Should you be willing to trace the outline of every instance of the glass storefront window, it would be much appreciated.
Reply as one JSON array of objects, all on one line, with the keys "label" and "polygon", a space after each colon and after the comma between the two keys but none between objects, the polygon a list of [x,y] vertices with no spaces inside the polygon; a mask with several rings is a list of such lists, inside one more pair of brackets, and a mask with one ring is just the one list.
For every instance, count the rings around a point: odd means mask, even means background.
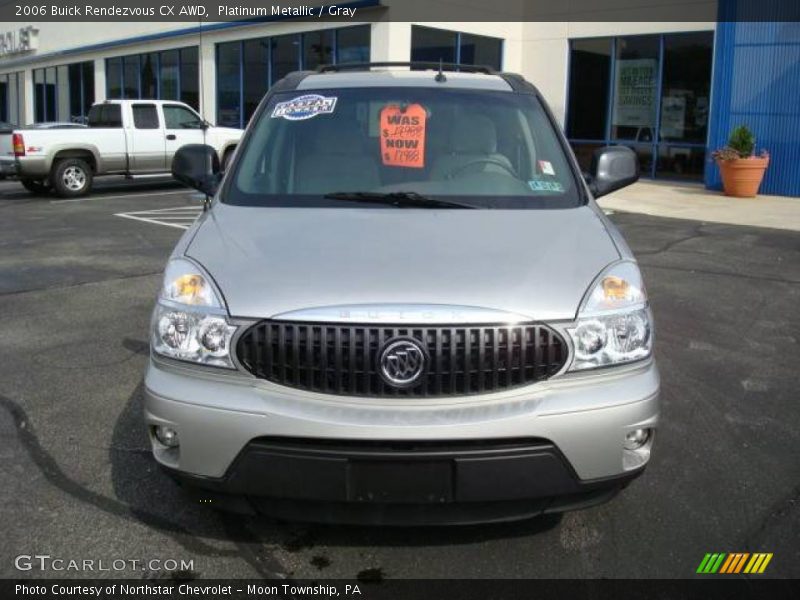
[{"label": "glass storefront window", "polygon": [[58,120],[57,111],[58,104],[57,91],[57,71],[55,67],[50,67],[43,69],[36,69],[33,71],[34,87],[34,117],[36,122],[42,122]]},{"label": "glass storefront window", "polygon": [[150,53],[141,56],[140,63],[141,68],[140,83],[140,92],[139,97],[143,99],[153,99],[158,98],[158,53]]},{"label": "glass storefront window", "polygon": [[275,82],[284,77],[289,73],[299,69],[300,35],[287,35],[273,38],[271,40],[272,82]]},{"label": "glass storefront window", "polygon": [[334,63],[333,56],[334,34],[333,30],[324,30],[322,31],[303,33],[303,68],[311,71],[321,65]]},{"label": "glass storefront window", "polygon": [[45,121],[54,121],[58,119],[57,112],[57,98],[56,94],[57,90],[57,72],[55,67],[45,68]]},{"label": "glass storefront window", "polygon": [[411,61],[456,63],[457,43],[457,32],[418,26],[412,26],[411,57]]},{"label": "glass storefront window", "polygon": [[81,109],[79,113],[76,109],[71,110],[74,116],[80,115],[80,122],[86,123],[87,119],[88,113],[95,100],[95,81],[94,77],[95,71],[95,66],[93,61],[81,62],[81,83],[83,95]]},{"label": "glass storefront window", "polygon": [[[9,93],[9,87],[7,79],[7,76],[3,75],[0,78],[0,123],[8,123],[9,119],[8,117]],[[5,127],[5,125],[0,125],[0,126]]]},{"label": "glass storefront window", "polygon": [[247,40],[243,42],[243,72],[247,74],[243,79],[242,83],[243,87],[244,120],[246,123],[255,111],[261,99],[269,87],[269,55],[270,47],[267,39],[259,38],[260,39]]},{"label": "glass storefront window", "polygon": [[659,36],[632,36],[617,39],[616,50],[614,93],[612,108],[611,139],[645,141],[641,139],[643,135],[653,135],[656,124],[657,96],[659,69]]},{"label": "glass storefront window", "polygon": [[369,62],[370,58],[370,26],[368,25],[341,28],[336,31],[336,52],[335,63],[358,63]]},{"label": "glass storefront window", "polygon": [[70,121],[79,121],[84,116],[83,105],[83,96],[84,92],[82,79],[83,77],[82,64],[81,63],[71,64],[66,67],[68,75],[68,112]]},{"label": "glass storefront window", "polygon": [[370,54],[370,25],[357,26],[308,32],[272,37],[255,38],[217,44],[216,60],[217,124],[235,127],[244,127],[270,86],[289,73],[300,69],[313,70],[321,65],[351,62],[368,62]]},{"label": "glass storefront window", "polygon": [[648,35],[572,40],[570,48],[569,96],[566,132],[584,169],[591,158],[590,146],[621,143],[632,148],[638,155],[643,176],[702,180],[707,133],[713,47],[713,31]]},{"label": "glass storefront window", "polygon": [[45,99],[46,91],[44,69],[36,69],[33,71],[34,93],[34,117],[36,122],[42,122],[46,120],[46,103]]},{"label": "glass storefront window", "polygon": [[705,167],[705,149],[701,147],[690,147],[661,143],[658,147],[658,159],[656,167],[656,175],[675,179],[698,180],[702,179]]},{"label": "glass storefront window", "polygon": [[240,87],[240,76],[241,42],[230,42],[217,45],[217,125],[239,127],[241,122]]},{"label": "glass storefront window", "polygon": [[199,60],[197,46],[144,54],[137,54],[106,59],[106,81],[107,99],[162,99],[179,100],[197,109],[199,108]]},{"label": "glass storefront window", "polygon": [[0,122],[7,123],[13,125],[20,125],[23,101],[21,95],[23,87],[22,85],[23,75],[20,71],[8,74],[0,75]]},{"label": "glass storefront window", "polygon": [[107,98],[114,99],[122,98],[122,60],[121,56],[116,58],[111,58],[106,60],[106,71],[107,93]]},{"label": "glass storefront window", "polygon": [[159,63],[160,98],[168,100],[179,100],[179,52],[176,50],[161,52]]},{"label": "glass storefront window", "polygon": [[710,32],[667,35],[664,39],[664,56],[660,124],[661,141],[677,141],[704,144],[706,140],[710,99],[710,92],[713,36]]},{"label": "glass storefront window", "polygon": [[139,64],[140,60],[139,54],[123,57],[123,98],[132,99],[139,98],[140,89],[139,82],[140,68]]},{"label": "glass storefront window", "polygon": [[580,139],[605,139],[606,135],[605,129],[607,121],[610,80],[612,44],[610,39],[591,39],[573,41],[570,59],[569,96],[567,134],[569,138]]},{"label": "glass storefront window", "polygon": [[497,70],[501,69],[502,59],[502,40],[495,38],[470,34],[461,34],[459,62],[463,64],[482,65],[489,66]]},{"label": "glass storefront window", "polygon": [[197,47],[189,47],[180,49],[180,101],[199,111],[199,53]]},{"label": "glass storefront window", "polygon": [[85,62],[68,64],[44,69],[34,69],[33,73],[34,85],[34,118],[36,122],[60,121],[75,122],[83,123],[94,100],[94,61]]},{"label": "glass storefront window", "polygon": [[21,88],[18,84],[19,80],[19,73],[9,73],[11,74],[0,75],[0,121],[13,125],[19,125],[20,108],[22,103],[19,94]]},{"label": "glass storefront window", "polygon": [[467,65],[474,65],[487,66],[499,71],[502,66],[502,39],[421,26],[412,26],[411,61],[430,62],[459,63]]}]

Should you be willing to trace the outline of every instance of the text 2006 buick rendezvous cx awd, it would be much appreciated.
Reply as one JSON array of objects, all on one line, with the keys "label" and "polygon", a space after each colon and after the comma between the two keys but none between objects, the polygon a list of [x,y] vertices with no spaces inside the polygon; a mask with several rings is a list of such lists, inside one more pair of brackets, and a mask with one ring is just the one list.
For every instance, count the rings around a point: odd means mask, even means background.
[{"label": "text 2006 buick rendezvous cx awd", "polygon": [[637,180],[637,161],[629,148],[603,148],[595,153],[590,175],[583,176],[537,89],[518,76],[485,72],[379,69],[367,67],[294,73],[275,85],[260,105],[222,182],[214,149],[200,145],[184,147],[172,163],[175,177],[214,196],[211,206],[183,236],[169,260],[153,317],[145,412],[156,461],[190,488],[233,510],[256,510],[290,519],[390,523],[449,523],[502,520],[576,508],[604,501],[642,472],[648,462],[659,411],[659,375],[652,355],[653,323],[641,274],[627,244],[591,199]]}]

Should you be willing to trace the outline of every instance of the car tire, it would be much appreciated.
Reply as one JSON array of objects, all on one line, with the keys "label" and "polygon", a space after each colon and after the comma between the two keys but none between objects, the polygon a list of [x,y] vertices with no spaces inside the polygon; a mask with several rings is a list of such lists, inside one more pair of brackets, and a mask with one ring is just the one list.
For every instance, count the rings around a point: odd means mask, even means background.
[{"label": "car tire", "polygon": [[86,161],[76,158],[70,158],[59,161],[56,165],[53,171],[52,178],[53,186],[58,196],[68,198],[79,197],[88,194],[92,186],[93,176],[92,169]]},{"label": "car tire", "polygon": [[46,194],[50,192],[51,188],[49,184],[44,181],[40,180],[25,179],[21,179],[20,182],[25,189],[32,193],[40,195]]}]

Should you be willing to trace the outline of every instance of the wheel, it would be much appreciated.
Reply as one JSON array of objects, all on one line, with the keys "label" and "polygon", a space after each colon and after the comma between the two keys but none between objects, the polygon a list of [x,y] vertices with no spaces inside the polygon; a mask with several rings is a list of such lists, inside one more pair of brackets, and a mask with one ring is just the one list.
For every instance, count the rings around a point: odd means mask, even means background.
[{"label": "wheel", "polygon": [[24,188],[33,193],[41,195],[46,194],[51,190],[51,186],[44,181],[40,180],[25,179],[21,179],[20,182]]},{"label": "wheel", "polygon": [[52,177],[53,186],[57,194],[62,197],[78,197],[86,194],[91,190],[93,175],[91,168],[86,161],[76,158],[68,158],[58,162],[54,169]]}]

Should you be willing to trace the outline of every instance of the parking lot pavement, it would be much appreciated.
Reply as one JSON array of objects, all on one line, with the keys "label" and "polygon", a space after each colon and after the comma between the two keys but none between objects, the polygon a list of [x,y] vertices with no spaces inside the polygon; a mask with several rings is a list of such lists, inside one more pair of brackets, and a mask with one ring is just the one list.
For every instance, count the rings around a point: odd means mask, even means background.
[{"label": "parking lot pavement", "polygon": [[95,193],[83,198],[64,200],[53,196],[35,197],[14,181],[0,182],[0,213],[3,217],[0,227],[0,293],[17,292],[106,280],[110,278],[155,273],[162,269],[167,256],[166,249],[173,244],[180,231],[165,227],[155,227],[112,216],[117,213],[183,206],[196,211],[199,205],[192,192],[167,180],[146,180],[130,184],[120,178],[108,182],[104,179],[98,182]]},{"label": "parking lot pavement", "polygon": [[[141,415],[142,375],[147,358],[148,320],[165,260],[182,230],[114,215],[197,205],[189,192],[173,186],[104,189],[81,203],[34,197],[0,183],[0,427],[0,522],[4,523],[0,576],[28,576],[13,569],[13,556],[42,553],[65,558],[123,559],[168,558],[193,560],[192,574],[202,577],[294,576],[311,577],[691,577],[705,552],[774,552],[766,576],[800,577],[800,479],[797,372],[800,361],[800,238],[793,232],[709,224],[628,214],[612,215],[641,261],[657,322],[656,350],[662,375],[663,419],[649,471],[608,504],[587,510],[514,524],[452,528],[357,528],[278,523],[268,519],[218,514],[207,506],[192,503],[154,464],[149,454]],[[153,572],[95,572],[97,576],[159,577]],[[48,575],[81,576],[72,571]]]}]

